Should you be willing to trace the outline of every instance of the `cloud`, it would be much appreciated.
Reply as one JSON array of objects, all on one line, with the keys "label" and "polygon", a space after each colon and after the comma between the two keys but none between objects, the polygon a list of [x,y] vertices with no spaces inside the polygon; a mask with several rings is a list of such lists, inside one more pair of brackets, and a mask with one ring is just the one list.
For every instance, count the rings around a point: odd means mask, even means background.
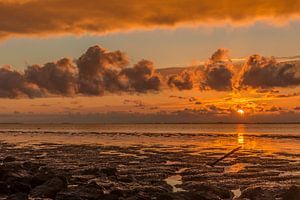
[{"label": "cloud", "polygon": [[298,111],[299,109],[300,111],[300,106],[298,106],[293,109]]},{"label": "cloud", "polygon": [[210,59],[211,62],[213,63],[222,62],[226,62],[230,60],[229,55],[229,51],[228,49],[220,48],[216,50],[212,55]]},{"label": "cloud", "polygon": [[273,106],[271,108],[264,110],[267,112],[277,112],[282,111],[282,108],[281,107]]},{"label": "cloud", "polygon": [[185,70],[177,74],[173,75],[168,78],[168,86],[171,88],[176,88],[179,90],[190,90],[196,88],[203,90],[227,91],[232,89],[232,84],[233,72],[231,69],[233,65],[229,57],[229,50],[221,48],[212,54],[211,58],[205,63],[204,67],[198,67],[191,70]]},{"label": "cloud", "polygon": [[[72,60],[67,58],[63,58],[57,61],[49,62],[43,65],[32,65],[27,67],[23,73],[14,70],[8,66],[0,68],[0,98],[18,98],[25,97],[30,98],[54,96],[101,96],[105,94],[140,93],[146,94],[152,92],[157,93],[170,88],[175,88],[179,90],[188,90],[197,89],[201,91],[207,90],[222,91],[232,91],[234,86],[235,91],[247,89],[255,88],[256,93],[266,94],[266,97],[288,97],[299,96],[299,91],[292,94],[279,94],[279,91],[272,88],[277,87],[300,86],[300,66],[295,63],[284,62],[278,63],[274,58],[268,58],[257,55],[250,56],[239,73],[234,67],[232,62],[229,57],[227,49],[218,49],[204,65],[180,71],[176,74],[169,76],[159,74],[152,61],[146,60],[142,60],[135,64],[131,65],[126,54],[120,51],[109,51],[97,45],[91,47],[77,59]],[[198,98],[190,97],[184,97],[171,95],[170,97],[182,98],[195,103]]]},{"label": "cloud", "polygon": [[16,98],[27,97],[31,98],[36,97],[41,97],[43,93],[37,85],[33,84],[27,82],[22,74],[16,71],[12,70],[10,66],[6,66],[1,68],[0,69],[0,97],[3,98]]},{"label": "cloud", "polygon": [[47,63],[43,66],[36,65],[30,66],[25,70],[25,77],[28,82],[33,83],[42,88],[47,90],[51,93],[66,96],[74,96],[77,92],[77,81],[75,75],[76,69],[71,60],[66,58],[64,58],[56,62]]},{"label": "cloud", "polygon": [[212,89],[218,91],[227,91],[232,89],[232,84],[233,72],[230,68],[232,67],[231,59],[230,61],[228,53],[229,51],[226,49],[218,49],[216,52],[215,51],[209,61],[205,64],[205,68],[202,73],[203,73],[203,79],[200,84],[200,88],[205,90],[206,89]]},{"label": "cloud", "polygon": [[16,1],[8,0],[2,0],[0,3],[0,37],[7,37],[18,35],[24,36],[33,35],[37,35],[41,36],[48,35],[94,33],[101,34],[109,32],[148,28],[169,27],[184,25],[223,24],[226,22],[235,25],[254,23],[259,20],[268,20],[274,23],[291,20],[295,18],[299,18],[300,12],[300,2],[293,0],[278,1],[270,0],[247,0],[239,1],[225,0],[221,1],[197,0],[188,0],[184,1],[178,0],[160,2],[151,0],[125,0],[121,1],[115,0],[89,0],[88,2],[83,0],[76,0],[72,1],[68,0],[20,0]]},{"label": "cloud", "polygon": [[298,93],[294,92],[296,93],[288,94],[284,94],[270,95],[271,97],[284,98],[295,97],[300,95],[299,91]]},{"label": "cloud", "polygon": [[141,92],[139,93],[144,93],[148,91],[159,91],[160,89],[161,83],[161,79],[159,75],[155,73],[155,71],[154,66],[152,62],[147,60],[142,60],[135,65],[131,68],[126,68],[122,69],[121,74],[125,76],[128,80],[129,88],[130,91]]},{"label": "cloud", "polygon": [[110,52],[103,48],[98,46],[93,46],[88,49],[77,61],[78,72],[79,92],[88,95],[102,95],[105,91],[114,92],[122,90],[127,87],[122,82],[119,75],[122,68],[129,64],[126,54],[119,51]]},{"label": "cloud", "polygon": [[299,73],[300,71],[299,66],[291,63],[278,63],[273,57],[269,58],[258,55],[251,55],[248,59],[243,68],[239,83],[241,87],[242,86],[249,86],[255,88],[264,88],[283,87],[296,86],[300,85],[300,78]]},{"label": "cloud", "polygon": [[82,55],[78,58],[75,64],[69,58],[64,58],[54,62],[49,62],[42,66],[38,65],[29,66],[21,73],[13,70],[9,67],[4,67],[0,68],[0,97],[9,98],[29,97],[31,98],[57,95],[62,96],[74,96],[79,95],[96,96],[100,96],[106,93],[115,93],[130,92],[139,93],[156,92],[160,90],[162,81],[160,76],[156,73],[152,61],[142,60],[132,67],[128,67],[129,63],[127,55],[120,51],[109,51],[99,46],[92,46]]},{"label": "cloud", "polygon": [[137,108],[145,109],[146,106],[145,103],[140,100],[136,100],[124,99],[123,104],[125,105],[129,105],[127,104],[131,105],[130,104]]},{"label": "cloud", "polygon": [[194,76],[193,72],[192,72],[185,70],[179,74],[170,76],[168,80],[168,86],[172,88],[174,87],[178,89],[179,90],[188,90],[193,89],[194,85]]}]

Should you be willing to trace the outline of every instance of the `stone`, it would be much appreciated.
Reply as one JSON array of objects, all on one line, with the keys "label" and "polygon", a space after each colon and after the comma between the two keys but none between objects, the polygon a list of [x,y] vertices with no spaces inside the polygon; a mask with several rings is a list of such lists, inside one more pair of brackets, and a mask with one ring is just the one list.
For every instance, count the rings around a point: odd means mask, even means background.
[{"label": "stone", "polygon": [[6,183],[2,181],[0,181],[0,194],[8,194],[9,192],[7,183]]},{"label": "stone", "polygon": [[253,200],[273,200],[277,199],[273,196],[272,192],[265,188],[263,188],[259,186],[255,186],[253,187],[249,187],[242,191],[242,193],[239,199],[248,198],[246,199]]},{"label": "stone", "polygon": [[15,193],[17,194],[13,194],[7,197],[6,200],[28,200],[28,195],[24,193]]},{"label": "stone", "polygon": [[117,172],[117,169],[112,167],[107,167],[109,168],[102,168],[101,171],[103,173],[107,176],[116,176]]},{"label": "stone", "polygon": [[225,188],[208,184],[199,183],[195,182],[188,182],[184,184],[184,189],[194,192],[196,192],[199,196],[200,194],[206,196],[204,195],[216,196],[222,199],[230,199],[233,197],[233,193],[229,190]]},{"label": "stone", "polygon": [[59,192],[65,188],[66,188],[66,179],[61,177],[54,177],[43,184],[32,189],[30,193],[30,197],[49,198],[54,198],[58,192]]},{"label": "stone", "polygon": [[11,156],[8,156],[4,158],[2,162],[4,163],[15,162],[17,159],[16,158]]},{"label": "stone", "polygon": [[287,191],[282,194],[282,200],[299,200],[300,198],[300,186],[291,186]]},{"label": "stone", "polygon": [[58,193],[56,197],[56,200],[69,200],[67,199],[74,200],[82,200],[80,199],[87,200],[94,200],[103,199],[104,195],[103,189],[98,185],[96,183],[92,182],[92,183],[86,185],[82,185],[69,188],[66,189]]}]

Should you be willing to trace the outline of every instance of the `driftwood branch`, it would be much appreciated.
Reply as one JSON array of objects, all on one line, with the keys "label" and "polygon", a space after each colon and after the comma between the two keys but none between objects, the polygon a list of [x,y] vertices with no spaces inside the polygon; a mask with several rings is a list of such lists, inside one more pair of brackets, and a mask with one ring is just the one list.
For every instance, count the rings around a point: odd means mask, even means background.
[{"label": "driftwood branch", "polygon": [[240,149],[242,146],[240,146],[232,150],[223,156],[218,159],[212,163],[208,164],[209,165],[212,167],[220,161],[226,158]]}]

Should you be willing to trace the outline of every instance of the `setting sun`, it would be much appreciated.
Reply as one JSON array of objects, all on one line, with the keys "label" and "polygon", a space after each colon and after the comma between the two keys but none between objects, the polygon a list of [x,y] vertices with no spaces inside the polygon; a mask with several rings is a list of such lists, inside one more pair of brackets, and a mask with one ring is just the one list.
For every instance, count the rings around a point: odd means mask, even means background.
[{"label": "setting sun", "polygon": [[240,109],[236,111],[241,115],[243,115],[245,113],[244,110]]}]

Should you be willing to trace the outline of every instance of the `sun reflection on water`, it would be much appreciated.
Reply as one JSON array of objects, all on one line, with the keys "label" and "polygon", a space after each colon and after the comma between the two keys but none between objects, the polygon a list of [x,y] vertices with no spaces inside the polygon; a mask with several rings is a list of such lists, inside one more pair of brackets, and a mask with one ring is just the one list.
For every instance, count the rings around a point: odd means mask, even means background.
[{"label": "sun reflection on water", "polygon": [[239,124],[237,127],[237,141],[238,145],[243,146],[244,146],[245,140],[244,141],[245,126],[244,124]]}]

